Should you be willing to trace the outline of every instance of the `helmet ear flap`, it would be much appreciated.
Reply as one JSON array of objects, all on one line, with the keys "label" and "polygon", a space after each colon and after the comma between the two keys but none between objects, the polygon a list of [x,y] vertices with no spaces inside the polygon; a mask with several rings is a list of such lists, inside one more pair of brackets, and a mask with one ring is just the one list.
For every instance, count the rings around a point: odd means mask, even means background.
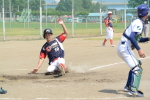
[{"label": "helmet ear flap", "polygon": [[45,40],[45,33],[43,33],[43,37]]}]

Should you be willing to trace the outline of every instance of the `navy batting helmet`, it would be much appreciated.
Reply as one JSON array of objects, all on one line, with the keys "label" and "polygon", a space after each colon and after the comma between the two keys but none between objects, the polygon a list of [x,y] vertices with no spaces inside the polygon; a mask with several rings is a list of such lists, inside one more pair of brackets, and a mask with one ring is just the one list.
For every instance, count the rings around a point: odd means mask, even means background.
[{"label": "navy batting helmet", "polygon": [[137,9],[138,13],[138,16],[144,17],[145,16],[148,14],[149,9],[148,5],[144,4],[140,4],[142,5],[139,5]]},{"label": "navy batting helmet", "polygon": [[43,38],[45,38],[45,35],[46,33],[53,34],[52,30],[50,29],[45,29],[43,33]]}]

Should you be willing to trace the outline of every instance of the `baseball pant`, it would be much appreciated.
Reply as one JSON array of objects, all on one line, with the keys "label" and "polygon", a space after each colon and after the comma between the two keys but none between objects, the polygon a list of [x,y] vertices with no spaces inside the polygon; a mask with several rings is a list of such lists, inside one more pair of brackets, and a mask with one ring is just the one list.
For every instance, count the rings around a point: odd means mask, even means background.
[{"label": "baseball pant", "polygon": [[149,36],[149,24],[145,24],[144,27],[144,36],[147,37]]},{"label": "baseball pant", "polygon": [[113,39],[113,28],[109,27],[109,29],[107,26],[106,31],[106,40],[110,38],[111,39]]},{"label": "baseball pant", "polygon": [[55,72],[53,71],[58,70],[57,66],[60,64],[64,66],[65,64],[65,59],[63,58],[57,58],[59,59],[52,61],[54,62],[51,62],[49,67],[47,68],[47,72]]},{"label": "baseball pant", "polygon": [[130,68],[133,68],[138,65],[137,59],[136,58],[132,50],[131,51],[131,47],[127,45],[123,44],[120,42],[117,50],[117,53],[120,58],[125,61]]}]

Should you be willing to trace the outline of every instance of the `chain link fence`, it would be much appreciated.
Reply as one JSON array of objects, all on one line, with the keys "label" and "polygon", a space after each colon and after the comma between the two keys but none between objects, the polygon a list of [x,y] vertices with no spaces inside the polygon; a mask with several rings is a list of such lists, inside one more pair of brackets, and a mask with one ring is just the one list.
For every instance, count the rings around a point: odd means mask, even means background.
[{"label": "chain link fence", "polygon": [[[29,8],[25,8],[21,11],[19,9],[17,10],[21,12],[14,12],[11,10],[7,9],[4,14],[5,16],[5,32],[6,40],[24,40],[41,39],[40,34],[40,16],[39,11],[34,11]],[[126,4],[127,6],[127,3],[114,1],[115,2],[110,2],[110,0],[106,0],[101,2],[98,2],[101,0],[96,0],[98,1],[92,1],[92,4],[99,4],[99,7],[101,6],[102,8],[102,36],[105,35],[105,26],[103,22],[104,18],[108,15],[107,14],[108,11],[112,11],[113,13],[112,19],[115,30],[115,34],[123,32],[125,27],[125,22],[128,26],[137,16],[136,13],[136,9],[126,9],[126,22],[125,21],[124,5]],[[75,11],[74,16],[74,37],[86,37],[97,36],[101,36],[100,31],[100,12],[99,8],[97,10],[95,10],[87,12],[89,14],[81,14],[82,11]],[[68,28],[70,34],[69,37],[72,37],[72,16],[71,12],[62,14],[61,12],[54,13],[50,13],[51,11],[55,12],[55,8],[58,6],[58,2],[45,2],[45,4],[43,4],[44,8],[42,10],[42,27],[43,31],[45,28],[49,28],[53,29],[54,35],[58,35],[62,33],[63,31],[60,25],[58,25],[56,20],[59,18],[63,19],[67,28]],[[3,13],[1,9],[0,16],[0,29],[1,33],[0,36],[0,40],[3,40],[3,16],[2,18]],[[78,8],[78,5],[74,5],[74,8]],[[29,7],[31,6],[30,4]],[[54,7],[52,8],[49,7]]]}]

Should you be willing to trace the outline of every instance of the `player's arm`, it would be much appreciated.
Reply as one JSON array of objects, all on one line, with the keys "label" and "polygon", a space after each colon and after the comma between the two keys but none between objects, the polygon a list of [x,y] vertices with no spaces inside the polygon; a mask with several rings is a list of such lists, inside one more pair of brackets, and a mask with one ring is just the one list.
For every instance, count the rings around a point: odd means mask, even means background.
[{"label": "player's arm", "polygon": [[44,62],[44,58],[40,58],[38,63],[37,67],[32,70],[31,72],[32,74],[36,73],[43,63]]},{"label": "player's arm", "polygon": [[107,26],[110,31],[110,27],[108,25],[109,22],[108,19],[105,19],[104,22],[106,26],[106,28]]},{"label": "player's arm", "polygon": [[107,28],[108,26],[109,28],[108,23],[109,23],[107,18],[106,20],[105,18],[104,22]]},{"label": "player's arm", "polygon": [[134,47],[137,49],[138,53],[141,58],[144,58],[145,56],[144,52],[143,52],[136,41],[135,37],[137,34],[137,32],[132,32],[130,36],[129,35],[129,39]]},{"label": "player's arm", "polygon": [[146,38],[141,37],[139,42],[145,42],[150,41],[150,37],[146,37]]},{"label": "player's arm", "polygon": [[62,27],[64,32],[63,36],[64,35],[66,38],[68,35],[69,34],[67,29],[62,19],[58,19],[57,21],[59,25],[60,24]]},{"label": "player's arm", "polygon": [[46,54],[44,50],[43,51],[43,47],[40,53],[39,60],[37,67],[34,68],[31,72],[32,74],[36,73],[43,63],[45,58],[46,58]]}]

